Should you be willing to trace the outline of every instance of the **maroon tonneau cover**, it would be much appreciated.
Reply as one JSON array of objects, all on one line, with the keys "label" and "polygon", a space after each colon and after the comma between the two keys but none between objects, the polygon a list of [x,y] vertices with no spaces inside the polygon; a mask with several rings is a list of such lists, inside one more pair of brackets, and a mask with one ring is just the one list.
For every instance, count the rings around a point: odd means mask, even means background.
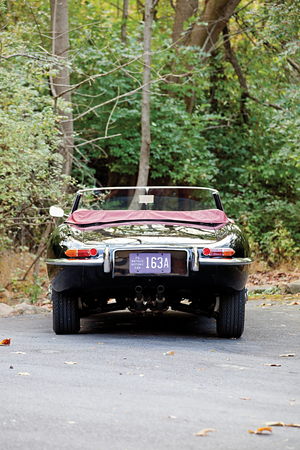
[{"label": "maroon tonneau cover", "polygon": [[112,211],[106,210],[104,211],[79,209],[72,213],[64,223],[79,226],[77,227],[100,228],[111,226],[134,224],[158,224],[156,223],[177,225],[188,224],[192,226],[207,226],[216,228],[220,228],[230,222],[232,222],[223,211],[215,209],[196,211],[167,211],[145,210],[118,210]]}]

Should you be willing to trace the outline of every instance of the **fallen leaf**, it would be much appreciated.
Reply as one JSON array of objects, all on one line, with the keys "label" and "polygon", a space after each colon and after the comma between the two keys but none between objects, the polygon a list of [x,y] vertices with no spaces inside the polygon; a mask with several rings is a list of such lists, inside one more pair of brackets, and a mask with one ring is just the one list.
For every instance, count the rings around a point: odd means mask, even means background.
[{"label": "fallen leaf", "polygon": [[11,338],[9,339],[5,339],[0,342],[0,345],[3,346],[9,346],[11,342]]},{"label": "fallen leaf", "polygon": [[250,400],[252,399],[247,397],[243,397],[239,399],[246,400]]},{"label": "fallen leaf", "polygon": [[272,433],[272,428],[270,427],[261,427],[263,428],[259,428],[255,431],[249,430],[249,433],[254,434],[268,434],[264,432],[268,432]]},{"label": "fallen leaf", "polygon": [[164,355],[174,355],[174,351],[169,351],[163,354]]},{"label": "fallen leaf", "polygon": [[99,342],[98,345],[104,345],[104,343]]},{"label": "fallen leaf", "polygon": [[26,372],[19,372],[18,375],[29,376],[30,374]]},{"label": "fallen leaf", "polygon": [[201,371],[204,371],[206,369],[203,368],[201,368],[197,370]]},{"label": "fallen leaf", "polygon": [[299,305],[300,303],[300,302],[296,301],[294,302],[289,303],[286,305]]},{"label": "fallen leaf", "polygon": [[265,366],[272,366],[281,367],[281,364],[277,364],[273,363],[274,364],[262,364]]},{"label": "fallen leaf", "polygon": [[9,353],[16,354],[24,354],[25,356],[26,352],[22,352],[18,351],[16,352],[11,352]]},{"label": "fallen leaf", "polygon": [[199,433],[194,433],[195,436],[205,436],[210,432],[218,431],[216,430],[211,428],[208,428],[204,429],[198,432]]},{"label": "fallen leaf", "polygon": [[300,428],[300,424],[286,424],[282,422],[266,422],[265,425],[268,426],[274,426],[291,427],[296,427]]},{"label": "fallen leaf", "polygon": [[279,355],[282,357],[293,357],[296,355],[293,353],[289,354],[285,354]]},{"label": "fallen leaf", "polygon": [[65,361],[64,364],[71,365],[77,364],[77,362],[71,362]]},{"label": "fallen leaf", "polygon": [[215,352],[216,352],[216,351],[212,349],[209,351]]}]

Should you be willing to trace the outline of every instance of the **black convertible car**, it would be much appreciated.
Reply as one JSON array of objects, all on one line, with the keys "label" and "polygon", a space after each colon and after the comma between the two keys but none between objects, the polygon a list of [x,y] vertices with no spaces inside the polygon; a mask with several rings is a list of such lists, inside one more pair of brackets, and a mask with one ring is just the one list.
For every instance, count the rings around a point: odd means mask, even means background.
[{"label": "black convertible car", "polygon": [[[53,303],[53,328],[56,334],[78,333],[80,326],[80,317],[88,314],[128,309],[137,314],[145,314],[148,310],[157,315],[170,309],[216,318],[218,337],[237,338],[243,334],[247,293],[245,287],[251,261],[248,243],[244,234],[225,214],[218,192],[214,189],[178,187],[112,187],[78,191],[70,215],[53,233],[50,239],[46,261],[51,285],[51,295]],[[63,217],[63,210],[53,206],[49,213],[57,217]]]}]

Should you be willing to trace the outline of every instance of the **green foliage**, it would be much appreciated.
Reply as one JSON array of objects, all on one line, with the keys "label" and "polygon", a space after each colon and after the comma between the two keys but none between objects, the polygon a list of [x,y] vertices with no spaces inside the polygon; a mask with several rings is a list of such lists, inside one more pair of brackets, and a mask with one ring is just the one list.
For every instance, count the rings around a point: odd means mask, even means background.
[{"label": "green foliage", "polygon": [[[52,203],[60,204],[66,200],[64,192],[66,184],[70,181],[60,176],[62,164],[62,157],[56,152],[60,142],[59,132],[57,126],[59,119],[53,112],[53,102],[47,91],[47,80],[44,69],[31,59],[23,61],[4,61],[0,68],[0,196],[0,243],[6,245],[10,244],[17,239],[21,240],[21,244],[29,243],[30,248],[36,246],[43,230],[43,225],[49,220],[48,209]],[[13,51],[17,52],[20,43],[16,41],[14,49],[10,37],[8,32],[2,34],[2,44],[7,44],[3,53]]]},{"label": "green foliage", "polygon": [[30,300],[31,303],[36,303],[38,299],[38,297],[41,293],[43,289],[43,282],[44,282],[43,278],[38,276],[34,274],[33,276],[33,280],[25,290],[25,292],[28,296]]},{"label": "green foliage", "polygon": [[275,228],[268,232],[264,234],[260,242],[261,250],[267,254],[268,254],[268,259],[270,263],[275,264],[284,261],[292,262],[294,258],[298,256],[299,247],[295,246],[295,240],[292,235],[283,225],[283,221],[277,220],[275,222]]},{"label": "green foliage", "polygon": [[[300,55],[299,32],[300,2],[289,0],[283,2],[241,1],[238,12],[229,20],[230,43],[247,83],[249,93],[256,101],[244,95],[235,70],[226,56],[221,38],[215,52],[207,58],[200,49],[183,46],[174,47],[171,40],[174,12],[169,1],[162,0],[158,3],[152,35],[151,135],[150,184],[185,184],[211,186],[220,190],[226,212],[244,227],[257,253],[274,264],[285,258],[292,259],[300,245],[299,217],[300,197],[299,165],[300,161],[300,82],[299,65]],[[142,60],[143,17],[140,3],[131,3],[127,25],[127,47],[121,41],[122,14],[111,2],[69,0],[71,84],[82,83],[72,96],[76,147],[73,174],[80,184],[133,185],[136,181],[141,140]],[[11,230],[9,236],[20,236],[25,223],[29,242],[35,226],[45,221],[45,209],[51,204],[64,202],[62,180],[57,177],[62,163],[56,151],[59,144],[59,133],[46,78],[55,62],[43,49],[50,50],[49,30],[50,26],[49,6],[46,2],[33,10],[31,2],[19,4],[15,1],[5,13],[9,31],[2,38],[2,54],[24,53],[35,56],[36,60],[17,58],[6,61],[1,68],[0,107],[0,139],[1,159],[0,174],[1,228]],[[186,112],[185,100],[193,95],[197,98],[191,115]],[[198,16],[185,23],[186,30],[191,27]],[[116,70],[117,66],[125,65],[122,69]]]}]

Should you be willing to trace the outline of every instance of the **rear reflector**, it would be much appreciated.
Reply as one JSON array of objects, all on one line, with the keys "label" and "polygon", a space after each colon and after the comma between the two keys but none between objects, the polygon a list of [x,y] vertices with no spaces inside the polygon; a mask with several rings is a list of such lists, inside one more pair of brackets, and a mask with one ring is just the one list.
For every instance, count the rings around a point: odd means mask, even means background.
[{"label": "rear reflector", "polygon": [[208,248],[204,248],[203,251],[203,255],[205,256],[209,256],[214,257],[212,256],[225,257],[230,257],[234,255],[236,251],[230,248],[211,248],[213,249]]},{"label": "rear reflector", "polygon": [[97,256],[98,252],[96,248],[91,248],[93,249],[69,249],[65,252],[66,256],[73,258],[80,257],[86,257]]}]

